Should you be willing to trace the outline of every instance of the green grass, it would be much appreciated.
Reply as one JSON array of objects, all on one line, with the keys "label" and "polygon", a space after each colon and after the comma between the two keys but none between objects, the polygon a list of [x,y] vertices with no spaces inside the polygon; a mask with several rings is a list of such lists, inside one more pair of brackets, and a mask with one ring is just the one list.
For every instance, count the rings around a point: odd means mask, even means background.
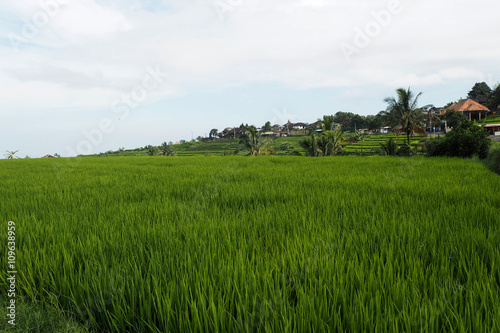
[{"label": "green grass", "polygon": [[[14,160],[0,160],[0,221],[16,221],[18,288],[26,301],[33,299],[64,311],[64,315],[99,332],[339,332],[487,332],[500,331],[500,195],[500,177],[475,160],[346,156],[327,158],[273,156],[267,157],[198,157],[145,157]],[[5,269],[1,270],[0,292],[7,290]],[[6,255],[1,255],[0,266],[6,268]],[[0,242],[7,244],[3,231]]]},{"label": "green grass", "polygon": [[479,123],[488,124],[500,124],[500,114],[496,114],[498,115],[492,115],[485,118],[480,121],[479,122]]},{"label": "green grass", "polygon": [[[28,300],[24,297],[17,297],[16,302],[16,325],[14,326],[8,323],[6,319],[2,318],[0,322],[0,332],[19,333],[86,333],[90,331],[78,323],[74,320],[68,318],[59,310],[52,306],[47,306],[40,302],[33,302]],[[0,294],[0,305],[2,309],[6,309],[9,304],[10,300],[5,294]],[[6,312],[1,315],[5,316]]]}]

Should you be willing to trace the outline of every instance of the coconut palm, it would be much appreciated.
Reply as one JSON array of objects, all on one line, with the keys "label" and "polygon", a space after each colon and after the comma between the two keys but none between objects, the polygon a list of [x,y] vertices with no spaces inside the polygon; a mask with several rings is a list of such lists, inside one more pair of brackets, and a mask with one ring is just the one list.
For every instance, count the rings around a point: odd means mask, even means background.
[{"label": "coconut palm", "polygon": [[319,135],[315,132],[312,132],[311,135],[299,141],[300,146],[306,150],[306,155],[309,156],[314,157],[323,156],[321,151],[318,147],[318,139]]},{"label": "coconut palm", "polygon": [[402,88],[396,90],[397,94],[397,98],[392,97],[388,97],[383,100],[389,105],[383,114],[386,119],[388,124],[395,127],[399,125],[402,127],[402,131],[407,135],[407,144],[410,145],[410,135],[416,131],[423,131],[421,126],[424,121],[424,115],[422,111],[417,108],[418,100],[422,93],[421,92],[414,96],[414,94],[410,89],[406,90]]},{"label": "coconut palm", "polygon": [[343,140],[343,133],[341,130],[341,126],[337,125],[334,130],[330,130],[323,132],[322,136],[326,138],[327,142],[327,144],[324,149],[324,155],[329,156],[335,155],[336,154],[340,152],[343,148],[342,144]]},{"label": "coconut palm", "polygon": [[12,151],[10,151],[6,150],[7,154],[6,152],[5,157],[8,159],[14,159],[18,157],[14,155],[20,150]]},{"label": "coconut palm", "polygon": [[331,156],[339,153],[343,149],[342,145],[343,139],[343,133],[341,130],[340,124],[333,130],[327,130],[320,134],[314,132],[308,137],[304,139],[299,141],[299,143],[306,151],[306,155],[314,157],[323,156]]},{"label": "coconut palm", "polygon": [[163,156],[172,156],[176,153],[175,152],[171,144],[167,144],[166,142],[163,142],[159,148]]},{"label": "coconut palm", "polygon": [[264,138],[261,137],[261,133],[257,131],[255,127],[251,126],[248,126],[245,131],[245,132],[240,138],[239,143],[243,145],[250,150],[250,155],[254,156],[258,156],[261,152],[262,149],[267,142]]},{"label": "coconut palm", "polygon": [[332,115],[325,115],[324,114],[323,119],[318,119],[318,120],[320,123],[321,127],[323,130],[324,131],[330,131],[334,130],[333,126],[334,122],[334,116]]},{"label": "coconut palm", "polygon": [[148,150],[148,155],[151,156],[157,156],[159,153],[159,147],[157,146],[151,146]]}]

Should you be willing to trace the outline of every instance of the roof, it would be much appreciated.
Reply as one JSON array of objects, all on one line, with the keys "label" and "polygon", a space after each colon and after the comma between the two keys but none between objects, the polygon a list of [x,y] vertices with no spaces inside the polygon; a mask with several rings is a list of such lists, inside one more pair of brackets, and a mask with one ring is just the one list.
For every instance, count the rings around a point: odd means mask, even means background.
[{"label": "roof", "polygon": [[440,113],[443,114],[448,110],[452,110],[460,112],[470,112],[489,111],[489,109],[483,105],[471,99],[468,99],[464,100],[460,101],[462,102],[455,103],[451,105]]}]

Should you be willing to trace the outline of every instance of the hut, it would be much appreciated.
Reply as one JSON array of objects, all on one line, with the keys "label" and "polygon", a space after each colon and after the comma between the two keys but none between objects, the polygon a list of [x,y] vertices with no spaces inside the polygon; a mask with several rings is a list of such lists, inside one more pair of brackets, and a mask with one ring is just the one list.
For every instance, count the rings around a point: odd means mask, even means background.
[{"label": "hut", "polygon": [[485,106],[471,99],[467,99],[451,105],[439,114],[442,115],[448,110],[452,110],[463,113],[465,115],[471,120],[480,120],[486,117],[491,111]]}]

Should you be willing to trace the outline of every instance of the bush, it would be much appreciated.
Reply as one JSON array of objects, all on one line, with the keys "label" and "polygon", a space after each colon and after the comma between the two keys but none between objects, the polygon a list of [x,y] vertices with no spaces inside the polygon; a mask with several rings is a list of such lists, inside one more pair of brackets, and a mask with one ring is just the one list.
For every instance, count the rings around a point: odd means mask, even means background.
[{"label": "bush", "polygon": [[390,138],[384,143],[380,143],[380,147],[372,148],[371,147],[370,152],[373,152],[379,155],[385,155],[394,156],[399,155],[400,148],[398,148],[397,140],[395,142],[394,138]]},{"label": "bush", "polygon": [[279,147],[277,147],[277,150],[281,151],[285,151],[291,148],[291,146],[290,142],[286,141],[282,143],[281,143]]},{"label": "bush", "polygon": [[484,160],[488,155],[489,148],[491,144],[491,141],[488,136],[488,133],[484,131],[483,127],[468,121],[464,121],[457,126],[454,130],[446,134],[444,138],[437,138],[427,142],[428,152],[428,156],[444,156],[469,158],[475,155]]},{"label": "bush", "polygon": [[408,143],[405,142],[397,151],[397,155],[400,156],[411,156],[415,154]]}]

